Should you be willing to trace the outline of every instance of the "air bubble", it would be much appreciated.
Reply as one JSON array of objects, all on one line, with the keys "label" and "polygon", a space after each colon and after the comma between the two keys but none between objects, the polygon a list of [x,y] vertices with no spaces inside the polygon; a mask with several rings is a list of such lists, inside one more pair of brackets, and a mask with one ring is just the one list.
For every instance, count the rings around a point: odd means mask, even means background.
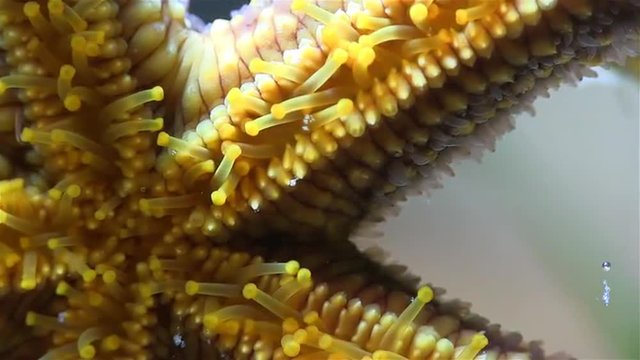
[{"label": "air bubble", "polygon": [[603,261],[601,266],[603,270],[607,272],[611,270],[611,263],[608,261]]},{"label": "air bubble", "polygon": [[606,280],[603,280],[603,291],[601,297],[601,299],[605,307],[608,307],[610,303],[611,299],[611,289]]},{"label": "air bubble", "polygon": [[175,334],[173,337],[173,341],[174,345],[181,349],[183,349],[186,347],[186,343],[183,337],[179,334]]}]

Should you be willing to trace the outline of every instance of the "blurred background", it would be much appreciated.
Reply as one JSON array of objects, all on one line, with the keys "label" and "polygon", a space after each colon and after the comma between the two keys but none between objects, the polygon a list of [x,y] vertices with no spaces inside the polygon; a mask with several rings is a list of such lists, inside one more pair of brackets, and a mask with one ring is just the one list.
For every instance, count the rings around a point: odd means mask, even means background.
[{"label": "blurred background", "polygon": [[[444,188],[434,191],[430,198],[414,197],[404,204],[400,215],[377,227],[385,234],[377,242],[390,251],[394,260],[407,265],[416,274],[447,289],[449,295],[473,302],[473,310],[508,328],[521,331],[527,339],[542,339],[550,352],[564,350],[581,359],[640,359],[639,248],[639,155],[640,91],[637,79],[628,73],[599,69],[600,78],[584,80],[577,88],[566,87],[535,103],[536,116],[519,115],[515,129],[498,142],[495,153],[487,153],[481,162],[465,161],[454,165],[455,177],[444,179]],[[608,307],[602,297],[608,287],[610,296]]]},{"label": "blurred background", "polygon": [[[640,70],[637,62],[626,70],[599,70],[599,79],[586,79],[578,88],[566,87],[552,94],[551,99],[540,99],[535,103],[536,116],[522,115],[518,117],[517,128],[498,142],[497,151],[485,155],[481,164],[466,160],[453,166],[457,176],[445,179],[444,188],[434,192],[430,198],[415,197],[403,204],[401,214],[376,228],[385,234],[378,239],[366,239],[387,248],[395,261],[409,266],[412,272],[437,285],[447,288],[448,295],[472,302],[474,310],[509,329],[521,331],[527,339],[543,339],[548,352],[566,351],[582,359],[639,359],[640,298],[639,199],[639,153],[640,91],[637,75]],[[244,1],[212,0],[195,0],[190,7],[206,21],[221,17],[228,18],[229,11],[240,6]],[[610,271],[606,271],[603,262],[611,263]],[[602,297],[609,293],[608,307]]]}]

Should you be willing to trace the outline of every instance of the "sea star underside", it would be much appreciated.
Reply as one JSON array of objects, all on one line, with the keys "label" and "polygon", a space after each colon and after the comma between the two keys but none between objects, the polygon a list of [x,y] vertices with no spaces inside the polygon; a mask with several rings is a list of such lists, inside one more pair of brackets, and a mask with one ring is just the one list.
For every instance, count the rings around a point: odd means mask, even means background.
[{"label": "sea star underside", "polygon": [[640,13],[639,0],[257,0],[234,13],[230,21],[217,20],[208,26],[187,12],[187,3],[176,0],[0,0],[0,357],[4,359],[141,359],[145,358],[322,359],[544,359],[539,343],[529,342],[470,312],[468,303],[443,298],[441,289],[421,286],[399,266],[382,265],[350,244],[348,237],[359,225],[379,218],[409,191],[419,192],[434,185],[455,156],[477,156],[510,127],[513,115],[529,107],[534,97],[567,80],[579,80],[592,66],[633,56],[637,50]]}]

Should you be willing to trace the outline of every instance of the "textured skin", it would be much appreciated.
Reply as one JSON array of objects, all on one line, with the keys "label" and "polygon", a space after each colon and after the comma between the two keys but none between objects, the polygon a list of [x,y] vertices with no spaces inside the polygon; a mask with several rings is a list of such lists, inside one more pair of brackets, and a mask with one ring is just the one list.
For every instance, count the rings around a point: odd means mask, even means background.
[{"label": "textured skin", "polygon": [[[356,227],[381,218],[404,196],[432,188],[455,156],[477,156],[511,126],[511,116],[526,109],[541,91],[589,74],[588,67],[633,55],[638,39],[638,1],[540,0],[497,1],[485,9],[481,2],[454,0],[428,1],[318,1],[320,11],[308,2],[277,1],[255,1],[234,14],[231,20],[205,25],[187,14],[184,1],[57,1],[27,2],[0,0],[0,180],[0,222],[0,357],[7,358],[221,358],[417,359],[456,358],[500,359],[545,357],[538,343],[524,342],[519,334],[505,332],[469,311],[469,304],[444,298],[439,288],[414,318],[404,312],[428,296],[414,296],[418,283],[399,266],[382,266],[357,251],[346,239]],[[278,116],[288,100],[325,91],[328,101],[303,100],[300,110]],[[457,11],[480,6],[483,17],[459,21]],[[313,79],[334,60],[341,63],[316,86],[309,85]],[[376,28],[390,29],[391,40],[374,40]],[[282,117],[273,127],[256,130],[262,120]],[[373,52],[370,67],[354,71]],[[259,58],[285,70],[273,72]],[[272,264],[264,273],[258,270],[262,262]]]}]

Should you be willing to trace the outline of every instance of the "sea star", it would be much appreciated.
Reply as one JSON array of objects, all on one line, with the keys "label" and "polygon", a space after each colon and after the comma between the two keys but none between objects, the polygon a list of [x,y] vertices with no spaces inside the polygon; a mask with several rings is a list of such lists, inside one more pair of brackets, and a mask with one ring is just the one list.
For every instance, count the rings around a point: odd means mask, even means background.
[{"label": "sea star", "polygon": [[0,228],[0,355],[4,358],[184,358],[329,359],[501,359],[545,357],[537,342],[524,342],[518,333],[506,333],[470,311],[468,303],[442,299],[442,290],[417,283],[402,267],[379,265],[374,254],[362,254],[346,239],[359,224],[380,217],[410,190],[432,186],[454,156],[476,156],[510,126],[512,115],[526,108],[538,93],[567,79],[578,80],[589,67],[633,55],[637,45],[640,2],[632,0],[471,0],[253,1],[231,17],[206,25],[187,13],[187,3],[170,0],[58,0],[32,1],[0,0],[0,179]]}]

